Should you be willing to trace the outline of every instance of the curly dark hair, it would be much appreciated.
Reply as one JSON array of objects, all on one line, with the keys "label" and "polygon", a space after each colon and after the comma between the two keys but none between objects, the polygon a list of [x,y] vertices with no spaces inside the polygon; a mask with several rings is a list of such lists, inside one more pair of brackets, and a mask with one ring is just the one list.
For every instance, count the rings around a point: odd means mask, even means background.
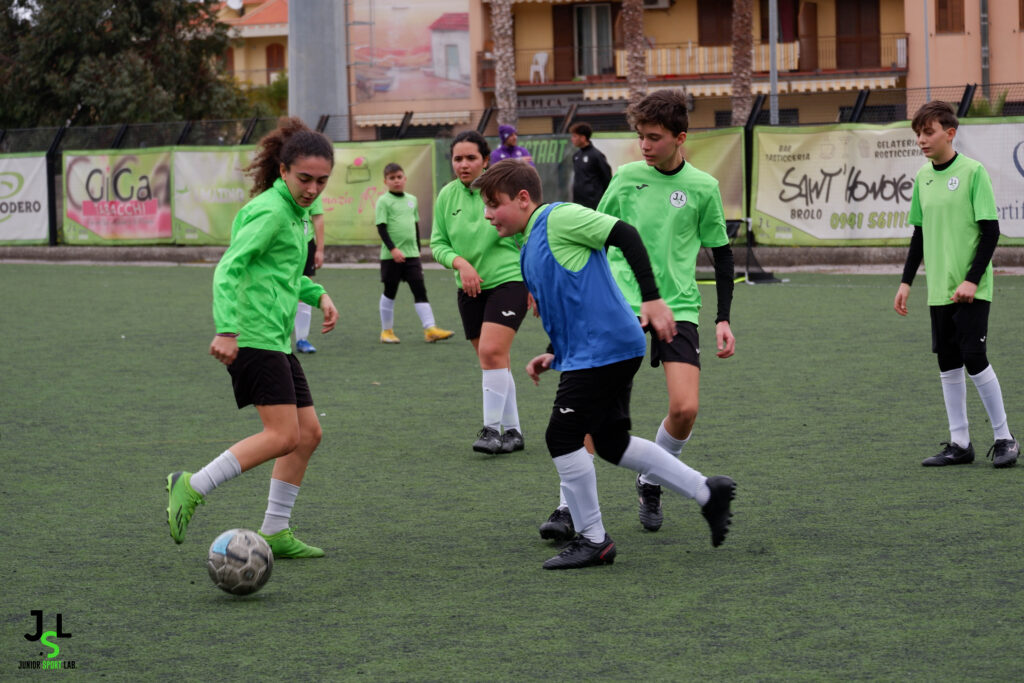
[{"label": "curly dark hair", "polygon": [[487,142],[483,135],[475,130],[467,130],[459,133],[453,138],[450,149],[454,151],[454,147],[457,143],[464,142],[470,142],[476,144],[481,155],[486,163],[489,158],[491,151]]},{"label": "curly dark hair", "polygon": [[329,160],[333,169],[334,159],[334,149],[329,139],[321,133],[313,131],[299,117],[282,117],[277,128],[264,136],[260,141],[257,153],[252,162],[242,170],[253,179],[252,197],[269,189],[280,175],[280,167],[282,163],[288,168],[297,158],[310,156],[323,158]]}]

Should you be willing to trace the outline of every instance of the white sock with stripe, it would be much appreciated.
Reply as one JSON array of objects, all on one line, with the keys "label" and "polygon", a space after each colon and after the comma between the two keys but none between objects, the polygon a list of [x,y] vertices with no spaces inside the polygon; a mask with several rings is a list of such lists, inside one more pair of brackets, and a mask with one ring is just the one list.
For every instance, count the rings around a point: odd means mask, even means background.
[{"label": "white sock with stripe", "polygon": [[196,492],[204,496],[224,482],[240,475],[242,470],[238,460],[230,450],[226,450],[200,470],[191,476],[189,484]]},{"label": "white sock with stripe", "polygon": [[969,375],[977,390],[988,415],[993,429],[994,439],[998,440],[1011,439],[1012,437],[1008,427],[1001,389],[998,379],[991,364],[976,375]]},{"label": "white sock with stripe", "polygon": [[606,535],[601,516],[597,492],[596,475],[593,458],[586,449],[582,448],[571,453],[552,458],[560,477],[562,494],[570,510],[575,530],[593,543],[601,543]]},{"label": "white sock with stripe", "polygon": [[395,300],[388,298],[382,294],[379,303],[379,307],[382,331],[383,330],[393,329],[394,321],[394,314]]},{"label": "white sock with stripe", "polygon": [[271,478],[267,507],[264,520],[260,530],[264,534],[269,536],[288,528],[290,524],[290,515],[300,489],[300,487],[283,481]]},{"label": "white sock with stripe", "polygon": [[691,468],[654,443],[636,436],[631,436],[629,444],[620,460],[619,465],[641,473],[651,483],[664,486],[688,498],[692,498],[703,507],[710,497],[710,491],[706,484],[706,477],[699,472]]},{"label": "white sock with stripe", "polygon": [[950,442],[964,448],[970,445],[970,441],[966,401],[966,382],[963,368],[956,369],[940,372],[940,377],[950,433]]}]

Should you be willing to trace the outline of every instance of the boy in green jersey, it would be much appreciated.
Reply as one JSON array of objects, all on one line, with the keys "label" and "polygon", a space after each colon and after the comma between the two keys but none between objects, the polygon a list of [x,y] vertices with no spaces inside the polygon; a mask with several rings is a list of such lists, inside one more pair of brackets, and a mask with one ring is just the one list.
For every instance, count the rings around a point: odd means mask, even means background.
[{"label": "boy in green jersey", "polygon": [[393,331],[395,299],[400,282],[404,280],[408,283],[414,297],[414,307],[421,321],[425,341],[434,342],[450,338],[455,332],[436,327],[431,305],[427,298],[420,257],[418,201],[415,196],[405,191],[406,177],[401,166],[396,163],[390,163],[385,166],[383,174],[388,191],[378,199],[375,209],[375,222],[382,241],[381,254],[381,280],[385,286],[379,304],[382,331],[379,338],[382,343],[396,344],[400,341]]},{"label": "boy in green jersey", "polygon": [[167,476],[168,505],[167,518],[173,540],[181,544],[194,511],[216,487],[265,462],[274,459],[266,511],[260,532],[277,558],[323,557],[324,551],[295,538],[289,519],[310,459],[323,435],[306,377],[290,346],[298,300],[321,308],[324,318],[322,330],[325,334],[335,327],[339,313],[322,286],[303,275],[311,229],[308,210],[326,185],[334,165],[334,147],[326,137],[309,129],[299,118],[289,118],[261,140],[257,155],[246,171],[254,177],[254,198],[239,211],[232,225],[231,240],[213,275],[213,314],[216,330],[208,352],[228,368],[238,409],[253,404],[262,422],[263,430],[237,442],[197,472],[177,471]]},{"label": "boy in green jersey", "polygon": [[[676,336],[668,343],[651,334],[651,364],[663,365],[669,397],[668,412],[657,433],[656,443],[677,458],[690,437],[698,410],[700,367],[700,351],[697,327],[701,301],[696,281],[696,260],[701,247],[710,247],[714,258],[718,305],[715,330],[719,359],[734,355],[735,341],[729,321],[733,287],[733,257],[726,230],[723,208],[717,180],[685,161],[682,147],[687,136],[688,120],[685,98],[677,91],[659,89],[628,108],[627,118],[637,133],[643,160],[620,166],[599,203],[598,210],[636,226],[648,253],[657,284],[676,321]],[[642,474],[636,480],[641,525],[649,531],[657,531],[662,524],[661,487]],[[611,248],[607,257],[616,281],[635,313],[640,311],[641,299],[638,284],[620,249]],[[564,525],[564,499],[540,531],[544,538],[558,538]]]},{"label": "boy in green jersey", "polygon": [[921,107],[911,122],[920,148],[930,161],[917,172],[908,219],[914,228],[902,278],[893,304],[898,315],[907,316],[907,302],[913,279],[923,259],[927,270],[927,301],[931,313],[932,349],[937,358],[951,438],[940,453],[921,461],[924,466],[971,464],[975,456],[968,429],[964,367],[977,389],[994,431],[994,444],[988,452],[996,468],[1012,467],[1018,459],[1020,446],[1009,430],[1000,385],[987,357],[988,320],[993,290],[993,273],[991,261],[999,236],[995,199],[989,174],[980,163],[954,151],[953,145],[959,122],[950,104],[934,100]]}]

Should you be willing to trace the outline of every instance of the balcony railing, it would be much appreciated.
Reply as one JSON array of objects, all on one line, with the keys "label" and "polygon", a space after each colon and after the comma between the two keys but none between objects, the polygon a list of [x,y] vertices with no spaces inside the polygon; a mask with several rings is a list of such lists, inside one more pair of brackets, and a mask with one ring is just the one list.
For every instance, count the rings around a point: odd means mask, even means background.
[{"label": "balcony railing", "polygon": [[[827,36],[805,37],[793,42],[776,44],[776,65],[780,72],[807,72],[866,69],[889,69],[902,70],[907,68],[907,34],[872,34],[856,36]],[[619,80],[626,77],[626,50],[603,46],[582,49],[569,46],[561,46],[543,50],[516,50],[516,81],[521,84],[605,80]],[[676,44],[658,44],[646,50],[647,75],[658,77],[728,74],[733,71],[732,46],[703,46],[693,42]],[[494,86],[493,60],[488,53],[480,52],[477,57],[479,87]],[[757,42],[754,46],[754,72],[767,72],[770,68],[770,44]]]}]

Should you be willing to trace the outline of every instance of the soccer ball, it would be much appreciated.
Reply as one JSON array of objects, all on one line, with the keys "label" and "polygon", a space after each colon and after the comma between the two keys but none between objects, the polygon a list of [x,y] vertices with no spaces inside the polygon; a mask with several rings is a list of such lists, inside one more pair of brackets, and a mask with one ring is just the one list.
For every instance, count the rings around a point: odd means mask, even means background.
[{"label": "soccer ball", "polygon": [[273,565],[273,554],[267,542],[257,533],[246,529],[231,529],[220,534],[211,545],[208,556],[207,566],[210,577],[217,587],[235,595],[245,595],[253,593],[263,587],[270,577]]}]

